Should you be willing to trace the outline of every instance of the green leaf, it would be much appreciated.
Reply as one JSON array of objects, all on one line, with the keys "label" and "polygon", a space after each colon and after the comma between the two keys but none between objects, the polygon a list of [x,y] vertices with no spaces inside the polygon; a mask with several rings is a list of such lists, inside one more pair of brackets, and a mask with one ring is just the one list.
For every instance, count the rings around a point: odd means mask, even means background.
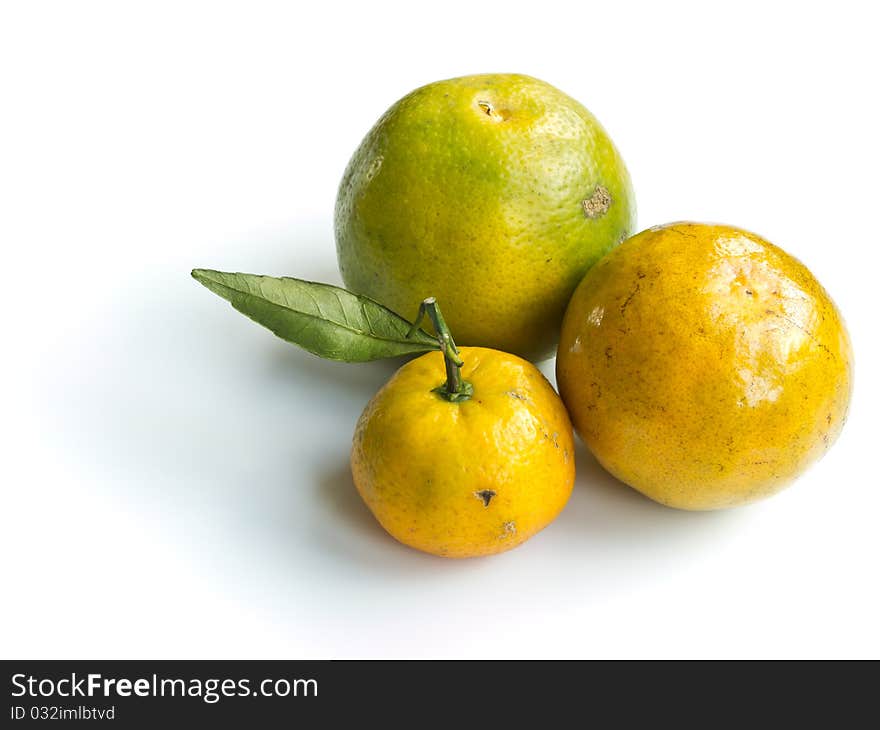
[{"label": "green leaf", "polygon": [[375,301],[331,285],[285,277],[281,278],[238,273],[227,273],[196,268],[191,275],[209,289],[230,302],[239,311],[285,340],[293,343],[322,358],[352,362],[362,362],[440,349],[436,338],[419,329],[407,338],[411,323]]}]

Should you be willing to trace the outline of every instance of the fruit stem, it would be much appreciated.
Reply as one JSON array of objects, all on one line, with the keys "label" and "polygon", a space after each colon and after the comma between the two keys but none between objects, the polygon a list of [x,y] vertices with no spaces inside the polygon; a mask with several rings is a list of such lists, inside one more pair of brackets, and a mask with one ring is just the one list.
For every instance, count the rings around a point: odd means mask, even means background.
[{"label": "fruit stem", "polygon": [[459,402],[469,399],[473,392],[472,384],[462,379],[460,370],[463,363],[445,320],[436,301],[435,297],[429,297],[421,302],[418,314],[409,334],[416,330],[426,315],[431,319],[441,350],[444,356],[446,373],[446,382],[433,391],[450,402]]}]

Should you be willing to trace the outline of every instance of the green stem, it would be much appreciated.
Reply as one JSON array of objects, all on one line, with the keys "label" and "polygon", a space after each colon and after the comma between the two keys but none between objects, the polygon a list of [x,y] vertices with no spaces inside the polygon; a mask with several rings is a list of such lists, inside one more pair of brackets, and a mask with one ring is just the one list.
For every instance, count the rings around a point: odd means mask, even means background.
[{"label": "green stem", "polygon": [[433,391],[450,402],[459,402],[469,399],[473,392],[473,386],[468,382],[463,380],[460,373],[463,362],[446,323],[434,297],[427,297],[420,305],[419,311],[410,333],[416,330],[426,315],[431,319],[441,350],[444,356],[446,373],[446,382]]}]

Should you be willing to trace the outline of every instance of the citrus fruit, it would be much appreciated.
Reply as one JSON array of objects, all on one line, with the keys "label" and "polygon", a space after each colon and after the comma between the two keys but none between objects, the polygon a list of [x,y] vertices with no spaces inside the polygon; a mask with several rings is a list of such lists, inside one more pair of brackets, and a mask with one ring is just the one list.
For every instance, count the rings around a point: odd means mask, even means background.
[{"label": "citrus fruit", "polygon": [[625,242],[589,271],[575,293],[565,315],[557,364],[557,384],[577,430],[600,463],[614,476],[658,502],[681,509],[701,510],[729,507],[757,500],[783,488],[832,445],[845,422],[852,384],[852,352],[844,321],[827,293],[804,265],[776,246],[751,233],[730,226],[678,223],[646,230]]},{"label": "citrus fruit", "polygon": [[444,388],[444,355],[434,351],[405,364],[371,400],[357,423],[351,454],[352,474],[360,495],[386,531],[405,545],[443,557],[460,558],[498,553],[516,547],[549,524],[565,506],[572,489],[575,474],[572,427],[562,401],[541,373],[529,362],[494,349],[462,347],[460,353],[463,397],[452,401]]},{"label": "citrus fruit", "polygon": [[369,296],[405,316],[411,316],[427,291],[444,303],[444,313],[460,344],[490,346],[537,360],[552,355],[565,307],[583,273],[602,256],[635,230],[635,202],[627,170],[611,139],[586,108],[553,86],[533,78],[514,74],[485,74],[440,81],[415,90],[394,104],[367,134],[349,162],[340,185],[335,209],[335,231],[340,271],[348,289]]}]

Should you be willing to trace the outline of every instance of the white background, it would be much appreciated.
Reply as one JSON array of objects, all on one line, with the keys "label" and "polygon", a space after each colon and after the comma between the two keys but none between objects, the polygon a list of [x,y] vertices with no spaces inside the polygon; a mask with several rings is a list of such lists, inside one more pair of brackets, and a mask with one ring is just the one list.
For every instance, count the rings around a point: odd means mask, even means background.
[{"label": "white background", "polygon": [[[737,3],[508,2],[368,3],[4,2],[0,14],[0,239],[2,250],[2,585],[0,652],[4,658],[268,657],[880,657],[878,570],[880,507],[877,472],[878,333],[878,49],[870,3]],[[516,551],[488,559],[449,562],[403,548],[382,532],[355,493],[348,471],[348,449],[355,418],[394,366],[328,364],[276,340],[188,277],[194,266],[337,281],[331,218],[338,180],[358,141],[388,105],[416,86],[438,79],[485,71],[517,71],[543,78],[581,100],[599,117],[624,154],[637,190],[641,227],[682,219],[722,221],[755,230],[802,259],[832,293],[850,323],[858,372],[850,421],[830,454],[787,492],[756,506],[721,513],[691,514],[659,507],[605,475],[580,447],[577,484],[568,507],[552,526]]]}]

